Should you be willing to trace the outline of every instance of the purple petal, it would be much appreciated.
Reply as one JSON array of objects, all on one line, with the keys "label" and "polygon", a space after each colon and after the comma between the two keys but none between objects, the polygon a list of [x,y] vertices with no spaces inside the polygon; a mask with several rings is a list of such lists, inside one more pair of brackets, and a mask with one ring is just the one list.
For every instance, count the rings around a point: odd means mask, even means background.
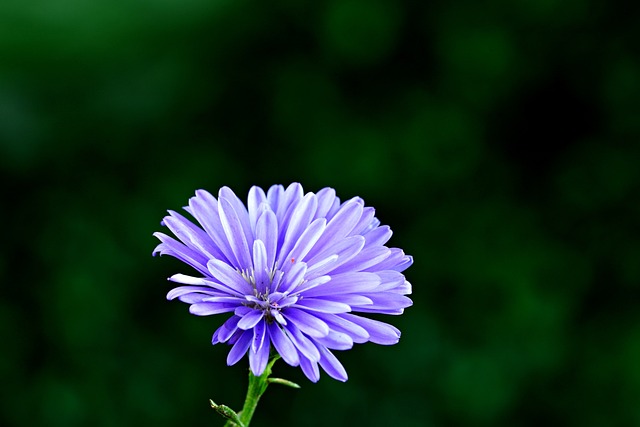
[{"label": "purple petal", "polygon": [[187,294],[194,293],[201,293],[205,297],[208,295],[212,296],[221,295],[221,293],[210,288],[202,286],[182,286],[171,289],[168,293],[166,297],[168,300],[172,300],[176,298]]},{"label": "purple petal", "polygon": [[304,335],[294,324],[290,323],[285,328],[287,332],[289,337],[298,351],[307,358],[314,361],[318,361],[320,357],[320,354],[316,347],[311,340]]},{"label": "purple petal", "polygon": [[178,297],[178,300],[185,303],[189,304],[193,304],[205,302],[207,296],[203,294],[199,293],[189,293]]},{"label": "purple petal", "polygon": [[263,203],[267,203],[267,198],[264,192],[260,187],[256,186],[252,186],[249,192],[248,197],[247,205],[248,209],[249,221],[252,230],[255,234],[255,227],[259,216],[261,212],[258,210]]},{"label": "purple petal", "polygon": [[256,289],[261,295],[265,292],[269,284],[269,268],[267,266],[267,257],[266,248],[262,240],[256,239],[253,244],[253,253],[254,275]]},{"label": "purple petal", "polygon": [[332,270],[332,274],[336,274],[349,271],[364,271],[370,267],[378,265],[391,254],[390,249],[383,246],[370,246],[365,248],[349,261],[338,267]]},{"label": "purple petal", "polygon": [[189,211],[204,229],[215,245],[224,256],[222,259],[232,263],[234,257],[221,224],[218,209],[218,202],[209,192],[202,190],[198,190],[195,197],[190,198],[189,203]]},{"label": "purple petal", "polygon": [[318,261],[308,268],[307,273],[307,279],[314,279],[324,275],[324,274],[332,269],[338,261],[339,257],[337,254],[334,254]]},{"label": "purple petal", "polygon": [[284,275],[283,280],[283,285],[280,285],[280,289],[274,289],[274,291],[279,291],[283,293],[287,293],[299,286],[302,282],[304,277],[307,270],[307,264],[303,262],[294,262],[290,270]]},{"label": "purple petal", "polygon": [[369,341],[370,335],[365,328],[353,322],[342,317],[343,314],[338,315],[334,314],[317,313],[316,316],[325,322],[329,326],[332,331],[344,333],[351,337],[355,343],[363,343]]},{"label": "purple petal", "polygon": [[294,259],[296,261],[303,261],[308,253],[313,247],[324,231],[326,224],[326,219],[320,218],[313,221],[309,226],[302,234],[291,251],[288,254],[285,259],[284,266],[285,269],[289,265],[286,260]]},{"label": "purple petal", "polygon": [[249,247],[252,245],[252,238],[253,234],[249,218],[247,209],[243,203],[235,194],[230,188],[225,186],[219,190],[219,200],[225,200],[229,202],[238,216],[244,235],[246,236]]},{"label": "purple petal", "polygon": [[347,381],[348,377],[346,371],[343,366],[333,354],[327,349],[319,345],[319,349],[321,353],[320,365],[325,371],[330,376],[335,379],[343,382]]},{"label": "purple petal", "polygon": [[381,271],[375,273],[380,277],[381,281],[380,286],[375,291],[390,291],[402,287],[405,281],[405,277],[402,273],[392,270],[387,270]]},{"label": "purple petal", "polygon": [[284,238],[284,234],[288,227],[289,221],[293,212],[293,209],[298,202],[303,198],[304,194],[302,187],[299,183],[291,183],[281,196],[277,206],[277,210],[275,209],[278,222],[281,226],[279,238],[280,242]]},{"label": "purple petal", "polygon": [[332,188],[327,187],[322,189],[318,192],[316,196],[318,203],[314,219],[322,218],[326,218],[329,211],[333,205],[336,198],[336,191]]},{"label": "purple petal", "polygon": [[299,285],[299,287],[293,290],[298,294],[302,294],[307,290],[312,289],[327,282],[331,280],[331,276],[321,276],[307,281]]},{"label": "purple petal", "polygon": [[232,303],[238,306],[239,304],[243,304],[246,300],[247,299],[237,296],[219,296],[221,295],[212,296],[204,295],[204,302],[217,302]]},{"label": "purple petal", "polygon": [[405,270],[410,267],[413,263],[413,257],[409,255],[410,256],[404,256],[401,261],[392,268],[393,269],[397,271],[401,272]]},{"label": "purple petal", "polygon": [[[254,336],[252,345],[249,354],[250,367],[253,374],[259,377],[264,371],[269,359],[270,345],[266,331],[267,330],[265,322],[261,321],[254,329]],[[256,342],[261,342],[257,346]]]},{"label": "purple petal", "polygon": [[200,303],[192,304],[189,308],[190,313],[195,315],[202,316],[217,314],[234,311],[236,304],[223,303],[213,302],[204,302]]},{"label": "purple petal", "polygon": [[357,223],[361,216],[363,208],[362,204],[357,201],[351,200],[342,205],[338,212],[328,223],[324,233],[315,245],[314,249],[310,252],[309,256],[312,257],[321,252],[325,247],[333,242],[337,242],[346,237]]},{"label": "purple petal", "polygon": [[228,341],[231,337],[238,329],[237,325],[241,317],[233,315],[218,329],[218,339],[220,342],[224,342]]},{"label": "purple petal", "polygon": [[190,285],[196,285],[205,286],[210,288],[215,289],[223,293],[239,296],[243,295],[236,290],[231,288],[227,285],[215,282],[210,279],[198,278],[193,277],[182,274],[176,274],[168,278],[169,281]]},{"label": "purple petal", "polygon": [[338,302],[352,306],[360,306],[374,303],[370,298],[362,295],[352,294],[339,294],[337,295],[327,295],[320,297],[316,297],[314,298],[327,301],[332,301]]},{"label": "purple petal", "polygon": [[317,317],[297,308],[289,307],[284,309],[282,313],[286,319],[292,322],[304,333],[312,337],[317,338],[326,336],[329,332],[329,328],[328,325]]},{"label": "purple petal", "polygon": [[[364,207],[362,214],[358,222],[350,233],[352,236],[357,234],[361,235],[365,232],[368,231],[374,217],[375,209],[371,207]],[[365,201],[362,201],[363,206]]]},{"label": "purple petal", "polygon": [[177,237],[185,244],[192,249],[203,254],[208,258],[224,258],[223,254],[208,235],[200,228],[195,225],[185,217],[176,212],[169,210],[170,216],[165,217],[163,220],[164,223],[173,233]]},{"label": "purple petal", "polygon": [[309,193],[302,198],[293,211],[285,234],[283,244],[280,250],[280,256],[276,264],[280,268],[286,260],[285,258],[292,249],[302,234],[308,227],[310,223],[317,206],[317,201],[315,196],[313,193]]},{"label": "purple petal", "polygon": [[287,363],[292,366],[298,366],[299,362],[298,352],[288,336],[286,335],[276,323],[268,323],[268,328],[270,339],[276,350],[285,361]]},{"label": "purple petal", "polygon": [[251,344],[253,336],[253,331],[246,331],[239,337],[238,341],[234,344],[227,357],[227,362],[228,366],[234,365],[236,363],[245,355]]},{"label": "purple petal", "polygon": [[207,275],[208,273],[206,268],[207,258],[200,253],[189,248],[185,245],[179,242],[163,233],[157,232],[152,234],[161,241],[161,244],[157,245],[153,253],[159,253],[162,255],[166,255],[173,256],[197,270],[201,273]]},{"label": "purple petal", "polygon": [[254,326],[254,339],[252,343],[252,351],[256,352],[263,348],[266,344],[267,348],[269,344],[266,323],[267,322],[263,319]]},{"label": "purple petal", "polygon": [[306,297],[320,296],[352,293],[357,294],[372,291],[380,284],[380,279],[375,273],[361,272],[352,272],[350,273],[343,273],[335,276],[331,276],[331,280],[328,282],[306,291],[302,294]]},{"label": "purple petal", "polygon": [[400,272],[407,268],[412,264],[413,260],[411,256],[406,256],[402,250],[397,248],[390,248],[390,253],[388,257],[378,264],[369,267],[365,271],[373,271],[394,270]]},{"label": "purple petal", "polygon": [[266,266],[269,270],[273,267],[277,251],[277,243],[278,225],[276,216],[274,212],[270,210],[266,210],[259,217],[256,226],[256,232],[255,237],[264,243],[267,257]]},{"label": "purple petal", "polygon": [[[353,258],[364,248],[365,240],[362,236],[352,236],[341,240],[335,244],[331,245],[308,261],[309,269],[315,276],[319,275],[323,275],[338,268]],[[319,264],[330,255],[337,255],[338,259],[331,265],[327,264],[322,266],[317,265]]]},{"label": "purple petal", "polygon": [[329,313],[343,313],[351,311],[351,307],[343,302],[338,302],[315,298],[303,298],[296,303],[293,307],[297,307],[311,311],[315,311]]},{"label": "purple petal", "polygon": [[253,287],[234,269],[226,263],[220,260],[212,259],[207,264],[210,273],[215,280],[240,293],[247,295],[253,294]]},{"label": "purple petal", "polygon": [[263,311],[254,309],[242,317],[242,319],[238,322],[238,326],[240,329],[247,330],[253,328],[259,322],[263,319]]},{"label": "purple petal", "polygon": [[352,348],[354,343],[353,339],[349,335],[345,333],[331,330],[329,334],[325,337],[315,339],[315,342],[319,343],[329,348],[339,350],[347,350]]},{"label": "purple petal", "polygon": [[[378,312],[375,310],[400,310],[411,306],[413,303],[411,299],[405,296],[396,293],[388,292],[380,292],[376,293],[369,293],[364,295],[372,300],[372,304],[361,307],[353,307],[354,311]],[[401,312],[396,314],[401,314]]]},{"label": "purple petal", "polygon": [[320,374],[317,362],[310,360],[303,356],[300,356],[300,366],[303,372],[308,379],[313,382],[318,382],[320,378]]},{"label": "purple petal", "polygon": [[284,326],[287,325],[287,321],[286,320],[282,315],[279,309],[272,309],[271,308],[270,313],[273,317],[279,324]]},{"label": "purple petal", "polygon": [[335,315],[357,324],[367,330],[370,336],[369,341],[383,345],[392,345],[398,343],[400,336],[400,331],[391,325],[375,320],[362,317],[347,313],[343,314]]},{"label": "purple petal", "polygon": [[378,227],[371,230],[364,234],[363,235],[366,241],[365,246],[379,246],[383,245],[391,238],[392,234],[390,227],[385,225],[385,226]]},{"label": "purple petal", "polygon": [[237,263],[232,264],[237,268],[244,269],[253,267],[251,260],[251,255],[249,249],[249,244],[253,245],[253,239],[251,235],[246,235],[243,226],[241,218],[247,216],[246,212],[237,212],[229,200],[225,198],[219,198],[219,211],[221,223],[226,236],[229,242]]},{"label": "purple petal", "polygon": [[273,185],[268,189],[267,194],[267,199],[272,209],[275,213],[283,197],[284,189],[282,185]]}]

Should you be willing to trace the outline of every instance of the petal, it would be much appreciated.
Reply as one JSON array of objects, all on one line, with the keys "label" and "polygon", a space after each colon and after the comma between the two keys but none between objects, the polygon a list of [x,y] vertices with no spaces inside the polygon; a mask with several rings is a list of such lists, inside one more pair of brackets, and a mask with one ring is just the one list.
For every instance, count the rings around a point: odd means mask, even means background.
[{"label": "petal", "polygon": [[266,321],[263,319],[255,325],[254,330],[254,338],[252,344],[252,351],[257,352],[265,346],[269,347],[268,334],[267,335]]},{"label": "petal", "polygon": [[199,285],[208,287],[212,289],[216,289],[222,293],[234,295],[238,296],[242,295],[242,294],[226,285],[212,281],[211,279],[199,278],[194,277],[182,274],[176,274],[168,278],[169,281],[190,285]]},{"label": "petal", "polygon": [[187,294],[194,293],[200,293],[204,296],[210,295],[212,296],[216,295],[220,295],[220,292],[208,287],[202,286],[181,286],[172,289],[168,293],[166,297],[168,300],[172,300],[176,298]]},{"label": "petal", "polygon": [[375,273],[361,272],[354,272],[350,273],[343,273],[335,276],[331,276],[331,280],[310,290],[307,290],[302,294],[306,297],[320,296],[342,294],[361,294],[365,292],[373,291],[380,283],[380,279]]},{"label": "petal", "polygon": [[313,382],[318,382],[320,378],[320,374],[317,362],[312,360],[307,359],[306,357],[302,356],[300,359],[300,366],[303,372],[308,379]]},{"label": "petal", "polygon": [[230,262],[234,261],[234,257],[220,221],[218,209],[218,201],[211,194],[204,190],[198,190],[195,197],[190,198],[189,203],[189,211],[193,217],[197,220],[204,229],[214,244],[225,257],[219,258]]},{"label": "petal", "polygon": [[287,293],[299,286],[303,281],[303,279],[307,270],[307,264],[303,262],[292,262],[293,265],[289,271],[283,276],[283,280],[279,287],[281,289],[273,289],[274,292],[279,291],[283,293]]},{"label": "petal", "polygon": [[320,218],[313,221],[300,237],[293,248],[285,258],[284,267],[285,269],[290,264],[285,261],[288,260],[303,261],[308,253],[314,246],[326,228],[326,219]]},{"label": "petal", "polygon": [[304,282],[300,284],[298,288],[295,289],[295,293],[298,294],[304,293],[307,290],[312,289],[327,282],[331,280],[331,276],[321,276]]},{"label": "petal", "polygon": [[276,323],[268,323],[268,328],[270,339],[276,350],[285,361],[287,363],[292,366],[298,366],[299,362],[298,352],[297,352],[295,347],[289,338]]},{"label": "petal", "polygon": [[386,270],[375,273],[380,277],[381,281],[380,286],[375,291],[390,291],[404,286],[405,278],[403,274],[399,272],[392,270]]},{"label": "petal", "polygon": [[189,308],[190,313],[195,315],[202,316],[217,314],[234,311],[237,305],[237,304],[222,303],[212,302],[204,302],[200,303],[192,304]]},{"label": "petal", "polygon": [[314,279],[324,275],[329,271],[333,269],[339,258],[338,254],[334,254],[316,262],[308,268],[307,273],[307,279]]},{"label": "petal", "polygon": [[348,377],[346,371],[343,366],[333,354],[332,352],[322,346],[318,346],[321,353],[320,365],[325,371],[330,376],[335,379],[343,382],[347,381]]},{"label": "petal", "polygon": [[254,275],[256,289],[259,294],[264,294],[269,285],[270,280],[269,277],[269,267],[267,267],[267,257],[266,248],[262,240],[256,239],[253,244],[253,253]]},{"label": "petal", "polygon": [[357,306],[353,306],[353,311],[367,312],[372,313],[379,312],[383,312],[386,314],[401,314],[403,309],[412,305],[413,303],[411,299],[405,296],[391,292],[380,292],[378,293],[371,293],[364,295],[372,300],[372,304],[368,304],[363,307]]},{"label": "petal", "polygon": [[246,295],[253,295],[253,287],[233,268],[224,262],[216,259],[212,259],[207,264],[209,271],[213,278],[236,292]]},{"label": "petal", "polygon": [[389,248],[382,246],[371,246],[366,247],[350,260],[342,265],[334,269],[331,273],[334,274],[350,271],[363,271],[373,266],[377,266],[391,254],[391,252]]},{"label": "petal", "polygon": [[363,208],[362,204],[356,200],[350,200],[342,205],[336,215],[329,221],[323,234],[314,247],[308,256],[312,257],[321,252],[327,245],[345,238],[357,223],[361,216]]},{"label": "petal", "polygon": [[168,255],[176,258],[189,265],[203,274],[207,274],[206,265],[208,260],[203,254],[192,249],[165,234],[160,232],[157,232],[152,234],[162,242],[154,249],[153,254]]},{"label": "petal", "polygon": [[241,317],[233,315],[218,329],[218,339],[220,342],[224,342],[228,341],[231,337],[238,329],[237,325]]},{"label": "petal", "polygon": [[250,367],[254,375],[258,376],[263,373],[269,360],[270,344],[267,332],[266,322],[263,320],[256,325],[256,326],[253,330],[254,332],[252,344],[249,353],[249,357]]},{"label": "petal", "polygon": [[277,207],[276,214],[280,228],[279,241],[282,242],[286,231],[288,227],[291,216],[293,212],[293,209],[303,196],[304,195],[302,187],[299,183],[292,183],[287,188],[280,199]]},{"label": "petal", "polygon": [[328,325],[317,317],[300,309],[292,307],[288,307],[282,311],[282,313],[286,319],[292,322],[304,333],[314,338],[323,337],[329,333],[329,329]]},{"label": "petal", "polygon": [[370,335],[365,328],[353,322],[342,317],[343,313],[338,315],[334,314],[317,313],[316,316],[327,324],[332,331],[345,333],[352,338],[355,343],[363,343],[369,341]]},{"label": "petal", "polygon": [[336,198],[336,191],[332,188],[326,187],[317,192],[316,197],[318,203],[314,219],[321,218],[326,218],[329,211],[333,205]]},{"label": "petal", "polygon": [[249,221],[252,230],[255,234],[255,227],[260,213],[259,209],[262,204],[267,202],[267,198],[264,192],[261,187],[256,186],[252,186],[249,192],[247,202]]},{"label": "petal", "polygon": [[268,189],[267,194],[267,199],[269,204],[274,212],[275,213],[280,205],[284,194],[284,187],[281,185],[273,185]]},{"label": "petal", "polygon": [[369,341],[383,345],[392,345],[398,343],[400,336],[400,331],[391,325],[375,320],[347,313],[336,315],[359,325],[365,329],[370,335]]},{"label": "petal", "polygon": [[320,338],[315,339],[315,342],[319,343],[329,348],[339,350],[347,350],[352,348],[354,343],[353,339],[347,334],[342,332],[337,332],[332,330],[326,337]]},{"label": "petal", "polygon": [[200,228],[195,225],[185,217],[176,212],[169,210],[170,216],[166,216],[163,220],[164,223],[173,233],[177,237],[185,244],[192,249],[203,254],[208,258],[224,258],[223,254],[208,235]]},{"label": "petal", "polygon": [[374,246],[383,245],[391,238],[392,234],[390,227],[385,225],[385,226],[378,227],[371,230],[364,234],[363,235],[366,241],[365,246]]},{"label": "petal", "polygon": [[[375,209],[371,207],[364,207],[362,214],[358,222],[350,233],[352,236],[357,234],[361,235],[369,230],[369,228],[372,224],[375,212]],[[362,201],[363,206],[365,201]]]},{"label": "petal", "polygon": [[304,355],[307,358],[314,361],[318,361],[320,357],[320,354],[318,350],[311,340],[307,337],[293,324],[289,323],[285,328],[289,337],[300,354]]},{"label": "petal", "polygon": [[374,302],[369,298],[363,295],[351,294],[340,294],[336,295],[327,295],[320,297],[315,297],[318,299],[328,301],[333,301],[349,305],[351,307],[371,304]]},{"label": "petal", "polygon": [[265,210],[259,217],[256,226],[256,232],[255,237],[263,242],[265,246],[267,259],[266,266],[269,270],[273,267],[277,251],[278,227],[277,219],[275,213],[271,210]]},{"label": "petal", "polygon": [[413,260],[412,256],[406,256],[402,250],[397,248],[390,248],[390,253],[388,257],[378,264],[369,267],[365,271],[374,271],[393,270],[401,272],[407,268],[412,264]]},{"label": "petal", "polygon": [[259,322],[263,319],[263,311],[261,310],[254,309],[242,317],[242,319],[238,322],[238,326],[240,329],[247,330],[253,328]]},{"label": "petal", "polygon": [[315,298],[302,298],[295,304],[292,306],[312,311],[322,312],[329,313],[343,313],[351,311],[351,307],[345,303]]},{"label": "petal", "polygon": [[247,235],[244,230],[241,218],[247,216],[247,212],[237,212],[229,200],[225,198],[219,197],[219,211],[221,223],[225,234],[235,257],[236,263],[231,262],[235,267],[241,269],[252,268],[251,255],[249,251],[249,242],[253,245],[253,239],[251,235]]},{"label": "petal", "polygon": [[227,357],[227,362],[228,366],[234,365],[236,363],[245,355],[251,344],[253,336],[253,331],[244,331],[235,344],[234,344]]},{"label": "petal", "polygon": [[[308,261],[310,268],[314,275],[323,275],[338,268],[356,256],[365,247],[365,239],[361,236],[351,236],[329,246],[320,253],[316,255]],[[320,267],[317,264],[330,255],[337,255],[338,259],[333,264]]]},{"label": "petal", "polygon": [[293,210],[289,222],[286,226],[287,227],[281,249],[279,258],[276,264],[279,269],[287,260],[285,259],[303,233],[309,226],[317,206],[317,201],[314,193],[309,193],[303,197]]}]

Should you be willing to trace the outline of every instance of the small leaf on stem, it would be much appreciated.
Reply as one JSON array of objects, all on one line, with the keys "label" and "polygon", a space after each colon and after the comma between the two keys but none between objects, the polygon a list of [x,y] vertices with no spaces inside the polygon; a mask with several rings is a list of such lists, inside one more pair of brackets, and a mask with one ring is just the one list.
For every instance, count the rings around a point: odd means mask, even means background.
[{"label": "small leaf on stem", "polygon": [[234,422],[240,427],[245,427],[238,415],[238,414],[229,407],[225,405],[217,405],[214,401],[210,399],[210,404],[212,408],[222,416]]}]

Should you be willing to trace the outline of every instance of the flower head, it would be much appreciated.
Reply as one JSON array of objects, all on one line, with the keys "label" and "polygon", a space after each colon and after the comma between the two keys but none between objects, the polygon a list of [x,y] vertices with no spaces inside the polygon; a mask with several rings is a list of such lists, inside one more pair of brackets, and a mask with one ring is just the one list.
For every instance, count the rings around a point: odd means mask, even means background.
[{"label": "flower head", "polygon": [[212,344],[225,343],[232,346],[227,358],[228,365],[236,364],[248,351],[251,371],[257,376],[264,372],[272,346],[289,365],[299,366],[311,381],[319,380],[319,365],[332,377],[342,381],[347,379],[346,371],[331,351],[349,349],[356,343],[372,342],[385,345],[397,344],[401,332],[391,325],[356,314],[363,313],[401,314],[412,302],[406,295],[411,293],[411,286],[401,273],[412,264],[412,258],[399,249],[384,246],[392,234],[389,226],[380,226],[372,207],[365,207],[362,199],[354,198],[342,203],[330,187],[305,195],[300,184],[295,183],[284,189],[281,185],[272,186],[266,194],[260,187],[252,187],[249,193],[247,207],[227,186],[220,189],[217,199],[204,190],[198,190],[185,209],[201,226],[171,210],[162,222],[180,241],[159,232],[154,234],[161,242],[153,252],[173,256],[197,270],[199,277],[181,274],[173,275],[169,280],[184,285],[172,289],[166,297],[190,303],[190,313],[201,316],[225,313],[232,314],[213,334]]}]

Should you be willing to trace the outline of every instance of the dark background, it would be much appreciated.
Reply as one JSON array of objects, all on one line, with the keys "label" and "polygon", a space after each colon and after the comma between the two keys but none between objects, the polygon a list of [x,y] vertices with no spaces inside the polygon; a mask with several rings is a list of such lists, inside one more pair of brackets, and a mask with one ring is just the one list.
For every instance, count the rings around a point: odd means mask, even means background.
[{"label": "dark background", "polygon": [[214,192],[227,184],[244,200],[250,186],[300,181],[308,192],[334,186],[342,200],[360,195],[395,232],[390,243],[415,256],[415,265],[405,272],[414,287],[414,306],[389,321],[403,330],[401,342],[389,348],[368,343],[338,354],[351,378],[344,385],[324,375],[316,385],[282,362],[275,366],[275,374],[302,383],[301,391],[271,386],[260,405],[253,425],[357,426],[629,426],[640,425],[640,250],[639,231],[640,90],[639,7],[584,0],[466,1],[386,1],[116,0],[2,1],[0,8],[0,178],[3,188],[0,323],[0,424],[4,426],[216,426],[224,423],[208,406],[208,398],[240,409],[246,385],[247,359],[230,368],[225,365],[228,346],[210,346],[210,335],[225,317],[194,317],[181,302],[166,302],[167,276],[190,269],[170,257],[150,257],[165,209],[180,209],[199,187]]}]

